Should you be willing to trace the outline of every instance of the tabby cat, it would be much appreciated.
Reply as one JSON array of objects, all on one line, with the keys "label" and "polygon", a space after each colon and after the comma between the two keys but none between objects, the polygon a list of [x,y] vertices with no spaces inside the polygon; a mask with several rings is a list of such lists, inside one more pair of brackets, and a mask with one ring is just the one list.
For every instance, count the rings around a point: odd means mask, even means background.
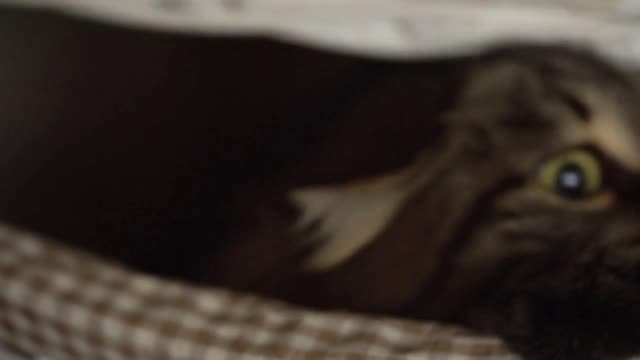
[{"label": "tabby cat", "polygon": [[[205,280],[210,283],[271,296],[307,306],[337,308],[451,322],[501,335],[514,350],[531,359],[617,359],[640,350],[640,91],[632,76],[588,50],[564,46],[519,45],[499,47],[459,61],[444,90],[451,101],[421,92],[431,80],[421,74],[422,64],[411,62],[393,68],[344,114],[339,128],[318,147],[286,181],[238,197],[234,204],[243,215],[229,244],[213,258]],[[324,179],[323,172],[331,162],[348,163],[396,151],[386,139],[399,134],[422,143],[404,163],[386,171],[371,171],[364,176]],[[442,108],[420,116],[421,106],[432,108],[436,100]],[[385,114],[370,121],[363,114]]]}]

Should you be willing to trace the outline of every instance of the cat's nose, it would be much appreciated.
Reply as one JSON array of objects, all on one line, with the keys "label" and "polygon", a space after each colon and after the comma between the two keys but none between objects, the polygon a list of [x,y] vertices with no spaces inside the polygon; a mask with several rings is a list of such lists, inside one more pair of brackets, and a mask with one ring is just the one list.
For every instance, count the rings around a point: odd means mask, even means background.
[{"label": "cat's nose", "polygon": [[602,273],[619,281],[623,281],[637,285],[640,289],[640,241],[635,241],[633,245],[620,246],[619,248],[613,249],[604,254],[601,265]]}]

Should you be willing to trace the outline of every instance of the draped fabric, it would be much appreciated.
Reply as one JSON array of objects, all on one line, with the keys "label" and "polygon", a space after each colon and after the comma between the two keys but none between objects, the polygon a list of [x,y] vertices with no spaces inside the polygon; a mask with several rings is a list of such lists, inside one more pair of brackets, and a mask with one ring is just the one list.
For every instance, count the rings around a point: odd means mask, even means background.
[{"label": "draped fabric", "polygon": [[640,2],[636,0],[402,0],[395,1],[371,0],[118,0],[0,0],[6,2],[51,9],[130,26],[165,31],[236,35],[247,34],[262,34],[329,49],[380,57],[410,57],[467,52],[495,42],[519,40],[552,41],[568,40],[592,45],[621,60],[636,63],[640,62]]}]

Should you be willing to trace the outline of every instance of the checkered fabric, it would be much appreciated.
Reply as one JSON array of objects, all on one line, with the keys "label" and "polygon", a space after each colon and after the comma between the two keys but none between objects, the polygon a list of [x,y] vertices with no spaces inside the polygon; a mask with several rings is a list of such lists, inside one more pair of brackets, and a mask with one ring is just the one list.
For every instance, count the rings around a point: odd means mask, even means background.
[{"label": "checkered fabric", "polygon": [[52,360],[81,359],[155,359],[321,359],[431,359],[454,360],[491,359],[516,359],[495,339],[476,336],[460,328],[430,323],[422,323],[333,312],[322,313],[295,308],[282,303],[219,289],[200,288],[135,273],[88,255],[4,225],[0,226],[0,342],[30,354]]}]

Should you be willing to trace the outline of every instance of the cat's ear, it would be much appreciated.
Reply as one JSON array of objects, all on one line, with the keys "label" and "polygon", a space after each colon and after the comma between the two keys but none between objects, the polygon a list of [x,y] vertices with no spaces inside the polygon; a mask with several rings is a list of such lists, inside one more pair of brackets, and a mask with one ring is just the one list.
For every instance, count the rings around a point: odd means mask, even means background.
[{"label": "cat's ear", "polygon": [[311,234],[310,238],[315,242],[313,251],[305,264],[308,270],[317,271],[326,271],[341,264],[373,241],[387,226],[412,192],[412,187],[406,180],[406,172],[400,171],[395,173],[346,184],[295,189],[289,193],[291,201],[299,208],[301,215],[295,230],[310,230]]}]

